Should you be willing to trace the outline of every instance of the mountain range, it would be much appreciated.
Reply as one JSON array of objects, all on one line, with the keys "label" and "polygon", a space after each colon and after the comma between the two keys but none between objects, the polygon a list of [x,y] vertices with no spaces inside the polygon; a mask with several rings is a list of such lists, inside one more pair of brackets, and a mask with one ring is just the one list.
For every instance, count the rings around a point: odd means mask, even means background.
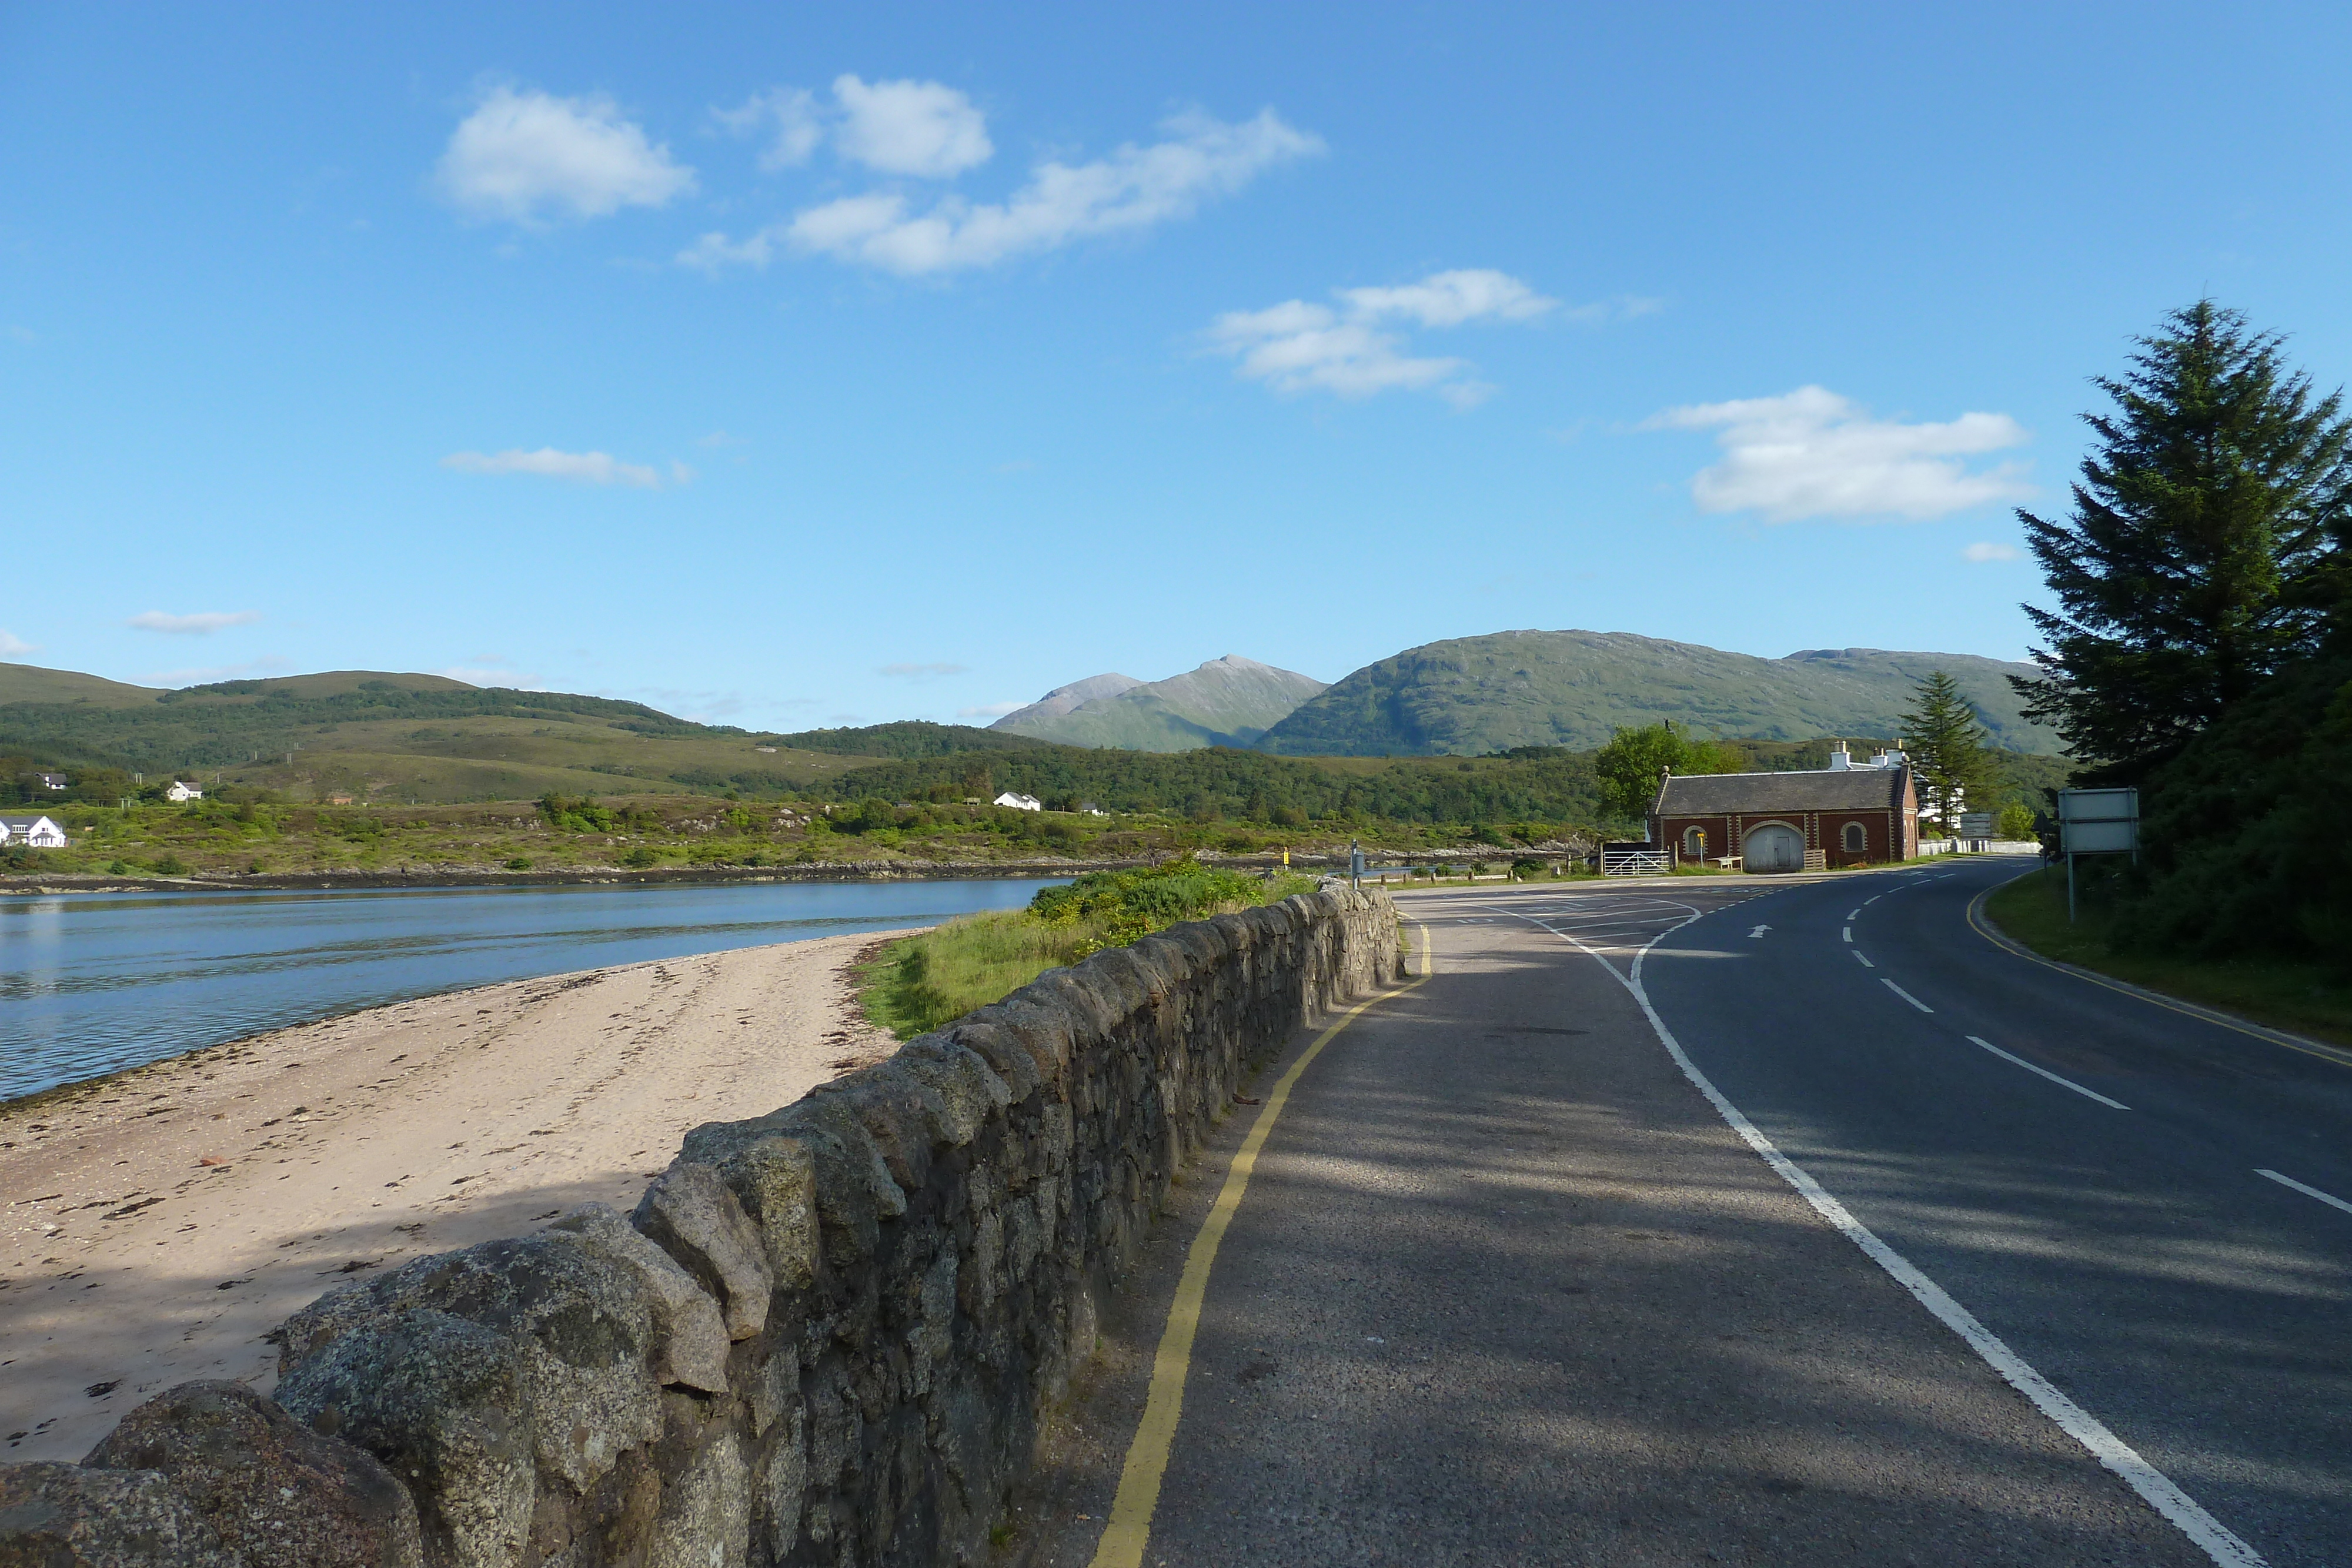
[{"label": "mountain range", "polygon": [[1856,649],[1801,651],[1775,660],[1622,632],[1515,631],[1434,643],[1403,652],[1349,674],[1270,727],[1259,748],[1287,755],[1475,755],[1523,746],[1599,747],[1617,729],[1672,719],[1707,737],[1780,740],[1898,735],[1919,681],[1936,669],[1951,674],[1999,747],[2053,756],[2062,748],[2055,732],[2025,719],[2007,675],[2039,674],[2032,665],[1963,654]]},{"label": "mountain range", "polygon": [[1531,745],[1594,749],[1619,729],[1672,720],[1709,737],[1782,740],[1898,735],[1920,679],[1937,669],[1952,675],[2000,747],[2051,756],[2061,750],[2055,732],[2025,719],[2007,675],[2037,674],[2032,665],[1964,654],[1854,649],[1801,651],[1776,660],[1624,632],[1517,631],[1433,643],[1382,659],[1326,686],[1309,677],[1230,654],[1166,681],[1145,683],[1115,672],[1068,684],[996,722],[992,729],[1070,745],[1166,751],[1220,745],[1304,756],[1477,755]]},{"label": "mountain range", "polygon": [[1326,689],[1325,682],[1235,655],[1225,655],[1172,678],[1147,683],[1118,674],[1100,674],[1055,689],[1041,699],[996,721],[992,729],[1075,746],[1174,752],[1209,746],[1254,747],[1271,727]]}]

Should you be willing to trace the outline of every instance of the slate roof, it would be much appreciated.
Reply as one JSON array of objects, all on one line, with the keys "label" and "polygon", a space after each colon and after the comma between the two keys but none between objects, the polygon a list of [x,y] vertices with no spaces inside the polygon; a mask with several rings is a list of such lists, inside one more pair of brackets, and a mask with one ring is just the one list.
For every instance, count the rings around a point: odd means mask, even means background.
[{"label": "slate roof", "polygon": [[1907,768],[1680,776],[1668,779],[1657,816],[1674,817],[1901,809]]}]

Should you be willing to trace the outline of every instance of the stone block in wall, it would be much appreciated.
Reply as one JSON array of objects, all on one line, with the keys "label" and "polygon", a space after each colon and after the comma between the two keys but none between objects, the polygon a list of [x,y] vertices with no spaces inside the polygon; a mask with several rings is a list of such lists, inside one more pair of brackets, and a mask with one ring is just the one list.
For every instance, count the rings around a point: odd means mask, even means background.
[{"label": "stone block in wall", "polygon": [[423,1548],[416,1510],[408,1491],[373,1455],[299,1424],[274,1401],[232,1381],[184,1383],[134,1408],[82,1461],[87,1468],[162,1473],[247,1568],[423,1568]]},{"label": "stone block in wall", "polygon": [[772,1117],[749,1122],[704,1124],[687,1134],[676,1168],[706,1164],[719,1175],[761,1236],[776,1289],[796,1291],[810,1286],[821,1261],[821,1240],[816,1201],[816,1175],[813,1149],[777,1129]]},{"label": "stone block in wall", "polygon": [[0,1563],[9,1568],[239,1568],[238,1560],[224,1548],[216,1532],[163,1476],[154,1471],[89,1469],[55,1461],[0,1466]]},{"label": "stone block in wall", "polygon": [[532,1416],[525,1403],[520,1351],[513,1339],[441,1311],[417,1309],[352,1322],[345,1331],[313,1349],[278,1382],[275,1397],[292,1414],[329,1436],[340,1437],[374,1454],[408,1487],[416,1503],[427,1560],[437,1568],[512,1568],[522,1562],[533,1519],[536,1490]]},{"label": "stone block in wall", "polygon": [[[655,1324],[653,1371],[657,1381],[719,1395],[727,1392],[726,1363],[730,1337],[744,1337],[759,1329],[756,1322],[741,1335],[722,1314],[719,1301],[667,1250],[606,1205],[591,1202],[568,1211],[547,1227],[548,1232],[573,1236],[593,1253],[634,1273],[651,1294]],[[747,1292],[758,1300],[760,1322],[764,1322],[769,1282],[764,1266],[751,1271]],[[738,1211],[736,1216],[759,1262],[758,1240]]]},{"label": "stone block in wall", "polygon": [[776,1280],[763,1239],[718,1171],[704,1164],[674,1165],[646,1189],[632,1218],[635,1229],[691,1274],[724,1307],[724,1339],[737,1342],[758,1334],[767,1321]]},{"label": "stone block in wall", "polygon": [[656,1299],[635,1270],[608,1261],[571,1233],[542,1232],[414,1260],[386,1276],[327,1295],[287,1322],[280,1365],[298,1376],[305,1362],[354,1327],[421,1308],[444,1312],[499,1333],[513,1345],[517,1384],[536,1460],[541,1469],[583,1492],[611,1466],[621,1449],[653,1440],[660,1432],[659,1385],[654,1375]]}]

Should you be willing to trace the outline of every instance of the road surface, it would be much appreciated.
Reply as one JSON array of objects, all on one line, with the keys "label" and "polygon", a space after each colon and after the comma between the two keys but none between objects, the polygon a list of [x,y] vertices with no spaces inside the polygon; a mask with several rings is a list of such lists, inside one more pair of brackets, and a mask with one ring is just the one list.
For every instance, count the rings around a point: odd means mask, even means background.
[{"label": "road surface", "polygon": [[1433,975],[1379,1002],[1263,1078],[1144,1264],[1107,1383],[1079,1412],[1102,1448],[1033,1496],[1014,1556],[1036,1563],[2245,1563],[2352,1564],[2352,1057],[2299,1051],[2012,955],[1970,927],[1969,902],[2024,862],[1975,859],[1869,874],[1452,891],[1400,899],[1433,949]]}]

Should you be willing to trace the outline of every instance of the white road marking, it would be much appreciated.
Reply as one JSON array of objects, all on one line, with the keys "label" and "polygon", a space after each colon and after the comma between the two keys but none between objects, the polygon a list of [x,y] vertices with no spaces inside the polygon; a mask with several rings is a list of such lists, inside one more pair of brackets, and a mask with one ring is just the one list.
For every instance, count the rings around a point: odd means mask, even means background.
[{"label": "white road marking", "polygon": [[1866,967],[1874,968],[1875,965],[1856,948],[1853,952],[1853,956]]},{"label": "white road marking", "polygon": [[1994,1054],[2047,1080],[2114,1109],[2129,1110],[2128,1106],[2053,1072],[1991,1044],[1979,1037],[1967,1036],[1969,1041]]},{"label": "white road marking", "polygon": [[1626,975],[1566,933],[1553,932],[1595,958],[1631,993],[1675,1064],[1738,1135],[1821,1216],[1856,1245],[2001,1376],[2189,1538],[2221,1568],[2268,1568],[2264,1559],[2208,1512],[2173,1481],[2055,1386],[1924,1273],[1861,1223],[1812,1177],[1791,1161],[1718,1091],[1689,1058],[1648,998],[1641,972],[1651,947],[1703,914],[1694,908],[1685,919],[1643,944]]},{"label": "white road marking", "polygon": [[1883,978],[1882,983],[1908,1003],[1922,1012],[1931,1014],[1936,1010],[1911,995],[1897,985],[1890,978]]},{"label": "white road marking", "polygon": [[1848,944],[1852,944],[1853,939],[1852,934],[1851,925],[1843,928],[1843,940]]},{"label": "white road marking", "polygon": [[2272,1170],[2259,1169],[2254,1173],[2347,1213],[2352,1213],[2352,1204]]},{"label": "white road marking", "polygon": [[1751,939],[1759,939],[1771,928],[1768,925],[1758,925],[1749,934]]},{"label": "white road marking", "polygon": [[1858,919],[1861,910],[1858,908],[1850,912],[1845,918],[1849,922]]},{"label": "white road marking", "polygon": [[1876,901],[1885,894],[1878,894],[1864,901],[1864,906],[1866,907],[1870,904],[1876,902]]}]

